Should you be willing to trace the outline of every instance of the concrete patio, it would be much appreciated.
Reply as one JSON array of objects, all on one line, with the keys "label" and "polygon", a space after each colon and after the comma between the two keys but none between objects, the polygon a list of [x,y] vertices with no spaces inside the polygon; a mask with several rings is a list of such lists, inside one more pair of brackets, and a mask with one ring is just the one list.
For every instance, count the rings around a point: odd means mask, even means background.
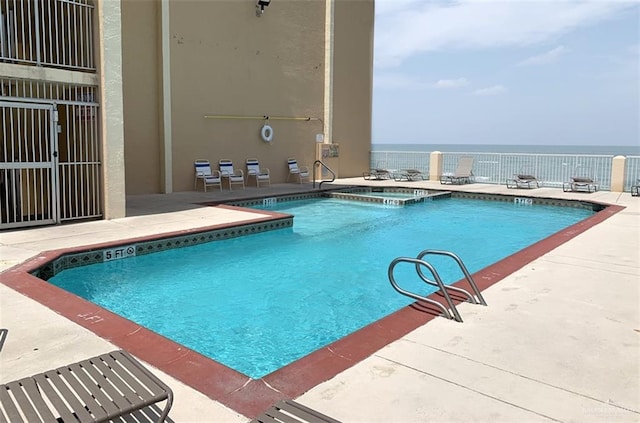
[{"label": "concrete patio", "polygon": [[[640,422],[640,200],[625,192],[565,193],[559,188],[508,190],[505,186],[484,184],[445,186],[435,182],[364,181],[361,177],[337,180],[340,185],[407,186],[415,188],[597,201],[626,208],[524,266],[483,292],[489,307],[475,307],[463,303],[458,307],[466,322],[462,324],[440,318],[435,319],[303,394],[295,400],[344,422],[433,422],[488,421]],[[127,218],[0,232],[0,271],[5,271],[45,251],[196,228],[219,223],[241,222],[255,218],[261,213],[203,206],[198,203],[307,191],[311,185],[281,184],[270,188],[135,196],[127,199]],[[0,356],[0,384],[118,348],[112,343],[6,286],[0,283],[0,328],[10,329]],[[175,401],[170,416],[175,422],[247,422],[249,418],[211,399],[158,369],[151,369],[175,391]],[[1,282],[7,273],[0,273]]]}]

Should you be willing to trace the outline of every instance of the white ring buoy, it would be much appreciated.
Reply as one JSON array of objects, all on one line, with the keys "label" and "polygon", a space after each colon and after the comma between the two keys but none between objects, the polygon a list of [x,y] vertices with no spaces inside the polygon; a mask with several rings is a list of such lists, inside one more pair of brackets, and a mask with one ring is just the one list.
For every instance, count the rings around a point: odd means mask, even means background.
[{"label": "white ring buoy", "polygon": [[273,140],[273,136],[274,134],[273,129],[270,125],[266,124],[264,124],[261,130],[261,136],[264,142],[270,142]]}]

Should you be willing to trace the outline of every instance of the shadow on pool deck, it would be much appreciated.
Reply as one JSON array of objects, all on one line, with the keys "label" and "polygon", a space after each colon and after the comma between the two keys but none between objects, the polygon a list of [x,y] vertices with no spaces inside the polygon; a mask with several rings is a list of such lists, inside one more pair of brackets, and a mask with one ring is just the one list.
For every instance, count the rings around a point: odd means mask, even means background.
[{"label": "shadow on pool deck", "polygon": [[[205,192],[198,191],[182,192],[167,194],[156,194],[127,196],[127,202],[126,213],[127,217],[140,216],[165,212],[189,210],[206,205],[249,199],[303,193],[311,191],[321,191],[316,183],[315,189],[311,183],[299,184],[289,184],[274,184],[270,186],[248,187],[244,190],[236,189],[232,191],[226,190],[213,190]],[[345,185],[332,184],[334,185],[323,185],[322,190],[346,187]]]}]

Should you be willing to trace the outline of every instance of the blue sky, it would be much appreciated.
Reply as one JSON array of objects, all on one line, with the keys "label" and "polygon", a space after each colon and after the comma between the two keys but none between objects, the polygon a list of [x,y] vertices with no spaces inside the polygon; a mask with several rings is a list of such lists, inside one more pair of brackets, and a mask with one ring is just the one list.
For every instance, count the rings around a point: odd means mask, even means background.
[{"label": "blue sky", "polygon": [[640,1],[599,0],[581,1],[549,0],[511,0],[499,1],[477,0],[376,0],[374,59],[373,120],[373,143],[585,145],[640,145]]}]

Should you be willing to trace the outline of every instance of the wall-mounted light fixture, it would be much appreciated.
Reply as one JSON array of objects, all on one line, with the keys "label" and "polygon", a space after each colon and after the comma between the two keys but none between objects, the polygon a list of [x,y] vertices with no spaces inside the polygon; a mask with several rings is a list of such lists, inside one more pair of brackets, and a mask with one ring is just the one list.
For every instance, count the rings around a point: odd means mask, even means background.
[{"label": "wall-mounted light fixture", "polygon": [[270,5],[271,0],[257,0],[256,9],[256,15],[257,17],[261,17],[264,12],[264,8]]}]

